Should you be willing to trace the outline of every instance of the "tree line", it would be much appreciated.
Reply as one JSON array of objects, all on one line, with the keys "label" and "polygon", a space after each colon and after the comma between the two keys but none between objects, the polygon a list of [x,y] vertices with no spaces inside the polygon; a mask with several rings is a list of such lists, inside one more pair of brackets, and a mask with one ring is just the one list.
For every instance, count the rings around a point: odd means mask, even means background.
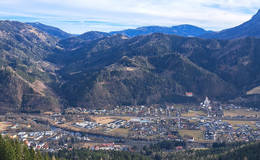
[{"label": "tree line", "polygon": [[30,148],[25,144],[16,139],[12,139],[8,137],[2,137],[0,133],[0,160],[58,160],[54,157],[50,157],[48,153],[43,154],[38,151],[34,151],[34,149],[32,148]]},{"label": "tree line", "polygon": [[187,145],[183,142],[169,141],[165,141],[159,142],[143,148],[140,152],[118,151],[95,151],[87,149],[78,149],[66,150],[66,149],[53,153],[48,153],[37,151],[36,152],[33,148],[29,148],[27,145],[16,139],[12,139],[8,137],[2,137],[0,134],[0,160],[161,160],[165,159],[170,160],[230,160],[253,160],[260,159],[260,142],[244,143],[239,142],[233,143],[214,143],[210,149],[203,150],[199,150],[173,151],[176,146],[180,146],[184,147]]}]

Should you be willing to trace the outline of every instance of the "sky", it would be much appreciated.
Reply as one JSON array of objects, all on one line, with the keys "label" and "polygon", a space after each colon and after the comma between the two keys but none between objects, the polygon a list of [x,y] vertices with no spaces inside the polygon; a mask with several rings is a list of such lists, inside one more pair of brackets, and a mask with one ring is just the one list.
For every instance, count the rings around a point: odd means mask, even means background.
[{"label": "sky", "polygon": [[189,24],[198,26],[208,30],[212,30],[217,31],[238,25],[250,19],[260,8],[260,0],[0,0],[0,20],[14,20],[24,22],[39,22],[61,28],[63,30],[70,33],[78,34],[90,31],[103,31],[107,32],[152,25],[165,26],[171,26],[183,24]]}]

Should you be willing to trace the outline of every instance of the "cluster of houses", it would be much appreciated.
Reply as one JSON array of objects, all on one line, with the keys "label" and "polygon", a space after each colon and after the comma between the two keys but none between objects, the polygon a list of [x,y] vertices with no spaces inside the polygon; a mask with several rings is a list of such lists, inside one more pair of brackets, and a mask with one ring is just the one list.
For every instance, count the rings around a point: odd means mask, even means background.
[{"label": "cluster of houses", "polygon": [[153,116],[157,117],[164,116],[176,116],[176,107],[175,107],[172,105],[156,105],[146,106],[142,105],[140,106],[116,106],[115,108],[107,110],[108,109],[103,109],[99,110],[93,109],[89,110],[85,108],[79,108],[81,107],[73,108],[67,108],[65,111],[66,114],[79,114],[98,115],[107,115],[126,116]]},{"label": "cluster of houses", "polygon": [[[90,139],[86,136],[79,135],[82,132],[72,133],[68,131],[58,129],[52,130],[49,125],[57,127],[62,126],[64,124],[79,128],[83,128],[89,130],[97,130],[98,128],[102,128],[102,132],[109,134],[114,130],[118,128],[127,130],[127,138],[131,139],[156,140],[154,141],[169,140],[183,140],[189,143],[194,144],[198,143],[196,138],[191,135],[180,135],[180,130],[192,130],[201,131],[202,135],[202,138],[208,142],[218,142],[251,141],[260,140],[260,121],[257,116],[253,117],[255,122],[255,126],[243,125],[239,124],[235,125],[230,124],[224,115],[224,109],[240,109],[234,105],[223,106],[218,103],[210,101],[208,97],[198,106],[190,108],[188,107],[176,107],[172,105],[130,106],[117,106],[114,108],[109,110],[105,109],[100,110],[81,108],[69,108],[65,109],[64,113],[46,113],[38,118],[37,117],[30,122],[30,118],[25,116],[18,121],[15,117],[9,116],[4,118],[11,121],[14,125],[10,127],[10,133],[13,138],[18,138],[35,149],[53,151],[71,147],[76,142],[96,142],[96,139]],[[116,150],[120,151],[129,149],[128,144],[120,145],[113,143],[108,143],[103,135],[98,138],[99,143],[96,145],[91,147],[92,150]],[[93,116],[106,117],[112,116],[117,117],[124,116],[129,117],[129,121],[123,118],[116,118],[111,122],[103,124],[95,122],[91,117]],[[189,110],[198,111],[205,114],[202,115],[181,116],[185,113],[188,113]],[[44,129],[36,128],[34,123],[47,127]],[[25,128],[30,128],[24,131],[20,122],[26,122]],[[240,119],[249,120],[247,117],[238,116],[234,119]],[[192,96],[188,92],[186,96]]]},{"label": "cluster of houses", "polygon": [[[233,126],[229,123],[225,121],[222,121],[224,117],[224,109],[240,109],[234,105],[223,106],[219,103],[211,101],[207,96],[204,101],[196,108],[192,109],[196,111],[202,111],[206,115],[182,117],[182,113],[187,113],[189,109],[182,107],[175,107],[170,105],[132,106],[118,106],[112,109],[108,110],[104,109],[100,110],[90,110],[79,108],[67,109],[66,113],[70,114],[79,113],[83,113],[87,115],[106,116],[115,116],[122,115],[126,116],[135,117],[128,121],[122,120],[117,120],[101,126],[108,131],[112,130],[116,128],[124,128],[129,130],[127,137],[131,138],[141,138],[170,139],[181,139],[179,138],[185,139],[188,141],[195,141],[193,137],[181,137],[178,133],[178,129],[185,130],[201,130],[203,133],[203,139],[214,142],[215,141],[226,141],[230,142],[243,140],[244,141],[257,140],[259,136],[257,132],[253,134],[253,131],[256,131],[255,129],[245,125],[237,126]],[[95,127],[101,124],[97,124],[88,122],[92,126],[89,128]],[[260,122],[256,122],[256,128],[259,128]],[[247,131],[242,132],[239,130],[247,128]],[[86,127],[81,125],[81,127],[87,128]]]},{"label": "cluster of houses", "polygon": [[72,125],[79,128],[92,129],[94,129],[100,127],[102,127],[106,129],[107,131],[113,129],[120,128],[124,126],[125,126],[126,122],[127,122],[126,120],[118,119],[117,120],[110,122],[106,124],[102,124],[94,122],[89,121],[77,122]]},{"label": "cluster of houses", "polygon": [[34,148],[32,149],[44,150],[48,150],[49,148],[49,146],[48,141],[55,140],[56,140],[60,139],[63,135],[59,133],[57,133],[53,131],[38,131],[34,132],[22,132],[14,133],[10,135],[10,134],[8,135],[12,138],[17,138],[23,142],[30,147]]},{"label": "cluster of houses", "polygon": [[125,120],[117,119],[119,120],[116,120],[107,124],[104,125],[108,130],[111,129],[119,128],[124,126],[125,125],[127,121]]},{"label": "cluster of houses", "polygon": [[91,129],[96,128],[102,125],[100,124],[95,122],[85,121],[83,122],[76,122],[74,125],[74,126],[82,128]]},{"label": "cluster of houses", "polygon": [[129,136],[133,138],[145,138],[149,137],[154,138],[164,137],[175,130],[176,126],[176,121],[172,119],[163,119],[156,117],[154,118],[137,118],[133,119],[127,123],[126,127],[128,127],[129,128],[131,132],[130,132]]},{"label": "cluster of houses", "polygon": [[205,140],[211,140],[225,142],[245,141],[247,142],[250,141],[260,140],[260,130],[255,130],[251,127],[247,125],[241,125],[241,127],[234,129],[232,125],[228,125],[227,128],[219,129],[213,128],[207,128],[204,133]]}]

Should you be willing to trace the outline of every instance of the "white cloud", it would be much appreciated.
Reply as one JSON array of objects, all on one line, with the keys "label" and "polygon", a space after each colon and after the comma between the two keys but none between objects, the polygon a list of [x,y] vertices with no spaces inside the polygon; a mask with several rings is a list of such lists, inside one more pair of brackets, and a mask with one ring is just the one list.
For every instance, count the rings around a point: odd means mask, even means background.
[{"label": "white cloud", "polygon": [[[0,3],[0,16],[7,15],[25,15],[39,18],[50,24],[54,24],[68,31],[77,33],[89,30],[101,30],[105,31],[122,29],[127,27],[131,27],[149,25],[166,25],[168,26],[182,24],[191,24],[200,26],[209,29],[219,30],[225,28],[237,25],[249,19],[260,7],[260,1],[258,0],[233,0],[154,0],[74,0],[5,0],[1,0]],[[58,23],[58,21],[79,21],[92,20],[106,22],[106,24],[95,24],[91,25],[82,23],[80,29],[76,30],[76,23],[74,27],[72,23],[66,27],[64,23]],[[109,23],[123,24],[125,25],[109,25]],[[67,27],[71,25],[71,29]]]}]

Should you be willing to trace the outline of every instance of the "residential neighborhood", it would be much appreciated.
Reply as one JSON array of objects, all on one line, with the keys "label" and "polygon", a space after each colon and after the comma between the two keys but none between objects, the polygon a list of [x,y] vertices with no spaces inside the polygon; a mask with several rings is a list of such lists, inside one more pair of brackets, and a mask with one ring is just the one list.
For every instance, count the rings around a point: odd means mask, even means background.
[{"label": "residential neighborhood", "polygon": [[12,138],[17,138],[29,146],[37,150],[44,150],[49,152],[53,152],[64,149],[81,148],[88,148],[92,150],[130,150],[134,147],[138,146],[140,147],[165,140],[174,141],[183,141],[187,143],[186,148],[206,147],[215,142],[247,142],[260,140],[260,110],[249,108],[244,108],[234,105],[227,105],[212,101],[207,97],[199,106],[181,105],[121,106],[117,106],[112,109],[105,110],[89,109],[79,107],[67,108],[61,113],[46,112],[39,114],[21,114],[9,113],[0,117],[1,129],[1,134],[10,136]]}]

